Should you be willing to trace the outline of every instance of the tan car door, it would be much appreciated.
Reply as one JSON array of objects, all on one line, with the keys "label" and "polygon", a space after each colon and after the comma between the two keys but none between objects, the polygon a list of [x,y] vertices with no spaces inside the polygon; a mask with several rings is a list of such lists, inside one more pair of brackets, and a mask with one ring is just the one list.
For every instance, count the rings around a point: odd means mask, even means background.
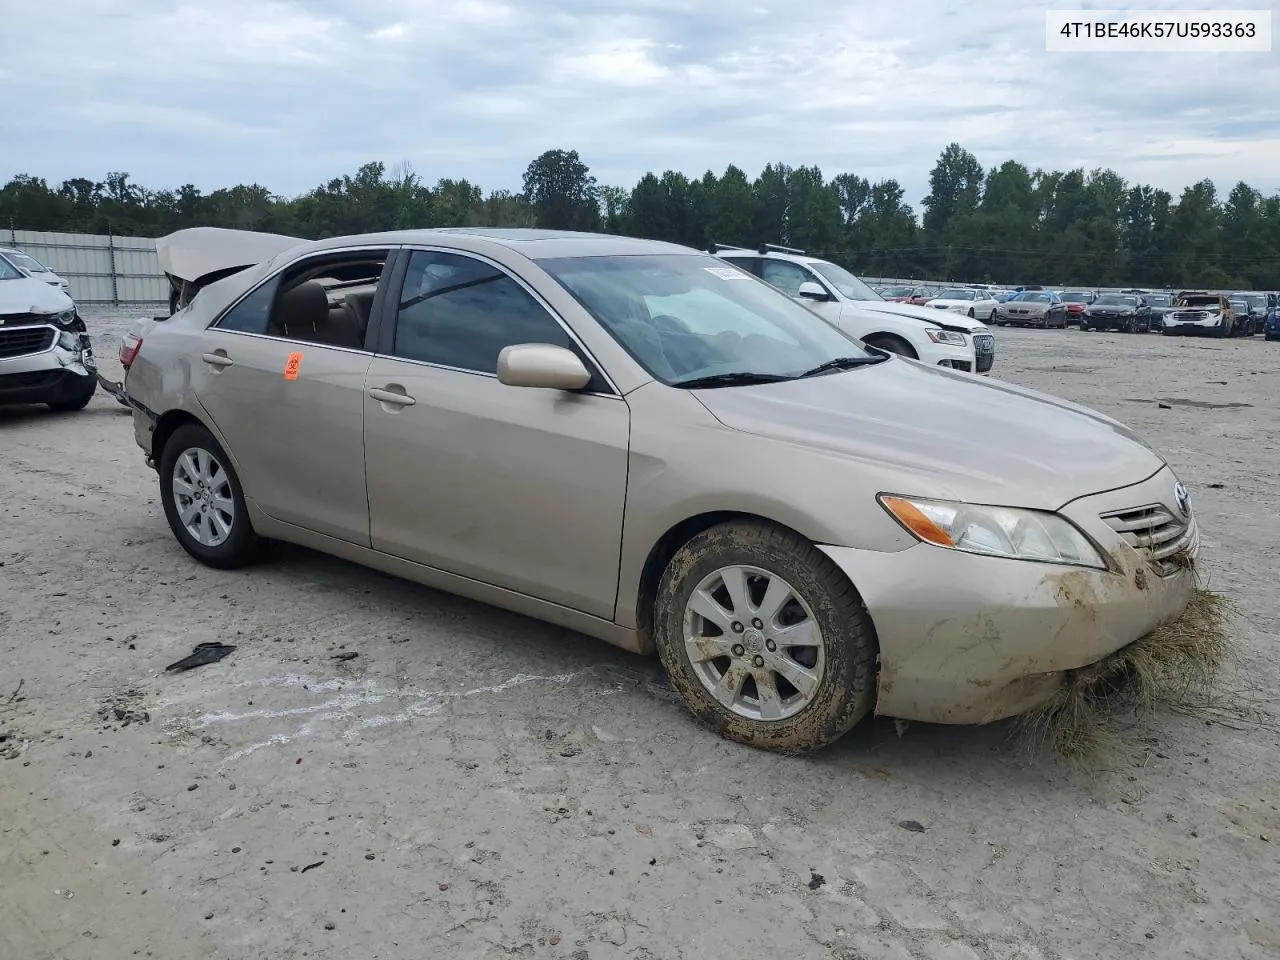
[{"label": "tan car door", "polygon": [[551,311],[515,278],[487,260],[454,253],[417,250],[410,254],[395,314],[366,376],[365,446],[372,546],[380,551],[611,620],[614,613],[628,460],[629,408],[601,376],[582,392],[510,387],[496,380],[496,359],[503,346],[520,343],[551,343],[577,350],[594,370],[598,369]]},{"label": "tan car door", "polygon": [[[195,394],[228,445],[248,499],[275,519],[353,543],[369,546],[368,513],[364,468],[365,377],[373,356],[352,338],[337,335],[331,321],[339,319],[340,307],[329,310],[323,289],[308,288],[311,299],[300,307],[317,315],[303,323],[281,324],[282,307],[275,294],[283,279],[278,275],[236,305],[202,335],[199,357],[193,358],[192,380]],[[283,275],[284,284],[308,266],[306,262]]]}]

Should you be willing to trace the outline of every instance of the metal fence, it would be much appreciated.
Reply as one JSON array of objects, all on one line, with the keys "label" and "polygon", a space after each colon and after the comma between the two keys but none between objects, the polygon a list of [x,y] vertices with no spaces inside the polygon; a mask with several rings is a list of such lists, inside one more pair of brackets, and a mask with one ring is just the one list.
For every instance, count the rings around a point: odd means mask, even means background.
[{"label": "metal fence", "polygon": [[124,305],[168,303],[168,285],[158,263],[154,238],[43,232],[18,230],[12,225],[0,231],[0,245],[24,251],[70,282],[70,295],[79,303]]}]

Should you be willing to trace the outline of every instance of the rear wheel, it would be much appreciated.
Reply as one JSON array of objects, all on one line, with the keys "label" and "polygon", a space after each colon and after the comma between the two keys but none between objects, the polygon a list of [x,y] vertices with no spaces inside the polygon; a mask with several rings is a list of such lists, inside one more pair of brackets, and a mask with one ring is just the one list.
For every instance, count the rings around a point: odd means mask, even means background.
[{"label": "rear wheel", "polygon": [[200,425],[188,424],[177,429],[164,445],[159,470],[163,508],[172,531],[181,546],[194,558],[211,567],[229,569],[245,566],[258,557],[261,543],[250,523],[240,483],[227,455],[209,431]]},{"label": "rear wheel", "polygon": [[830,559],[807,540],[792,531],[760,521],[736,521],[716,526],[694,537],[675,554],[661,579],[654,611],[655,643],[673,687],[697,719],[727,738],[759,748],[795,754],[811,752],[839,738],[872,709],[877,648],[873,624],[856,589]]},{"label": "rear wheel", "polygon": [[918,354],[912,346],[902,338],[886,334],[877,334],[863,339],[865,344],[893,353],[914,359],[918,359]]}]

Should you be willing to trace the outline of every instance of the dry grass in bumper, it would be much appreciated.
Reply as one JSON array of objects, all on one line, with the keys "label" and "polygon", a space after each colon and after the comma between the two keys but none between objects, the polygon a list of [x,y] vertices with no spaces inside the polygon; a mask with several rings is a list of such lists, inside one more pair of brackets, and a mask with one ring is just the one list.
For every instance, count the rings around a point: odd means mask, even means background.
[{"label": "dry grass in bumper", "polygon": [[1137,717],[1159,705],[1194,711],[1209,703],[1230,646],[1226,626],[1231,606],[1225,597],[1198,587],[1182,614],[1096,664],[1069,673],[1061,690],[1049,702],[1019,717],[1014,726],[1016,736],[1032,749],[1048,750],[1078,765],[1093,765],[1105,762],[1118,754],[1121,742],[1119,726],[1125,717]]}]

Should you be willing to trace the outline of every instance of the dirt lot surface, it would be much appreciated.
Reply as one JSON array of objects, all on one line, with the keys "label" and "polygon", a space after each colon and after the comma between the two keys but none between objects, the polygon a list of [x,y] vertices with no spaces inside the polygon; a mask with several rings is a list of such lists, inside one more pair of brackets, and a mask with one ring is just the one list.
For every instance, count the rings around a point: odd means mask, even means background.
[{"label": "dirt lot surface", "polygon": [[[1280,534],[1280,345],[1066,331],[999,331],[998,376],[1074,399],[1131,422],[1165,453],[1190,488],[1200,514],[1210,583],[1239,602],[1238,653],[1226,696],[1203,716],[1158,712],[1131,730],[1123,764],[1090,778],[1016,750],[1006,725],[969,729],[867,723],[818,758],[788,759],[735,746],[698,729],[669,694],[658,665],[585,638],[295,549],[245,573],[217,573],[191,562],[171,538],[123,409],[103,394],[82,414],[0,411],[0,957],[18,960],[410,958],[801,958],[961,960],[1084,958],[1259,958],[1280,956],[1280,697],[1275,562]],[[211,639],[238,645],[229,659],[182,675],[162,668]],[[93,318],[108,372],[122,318]]]}]

